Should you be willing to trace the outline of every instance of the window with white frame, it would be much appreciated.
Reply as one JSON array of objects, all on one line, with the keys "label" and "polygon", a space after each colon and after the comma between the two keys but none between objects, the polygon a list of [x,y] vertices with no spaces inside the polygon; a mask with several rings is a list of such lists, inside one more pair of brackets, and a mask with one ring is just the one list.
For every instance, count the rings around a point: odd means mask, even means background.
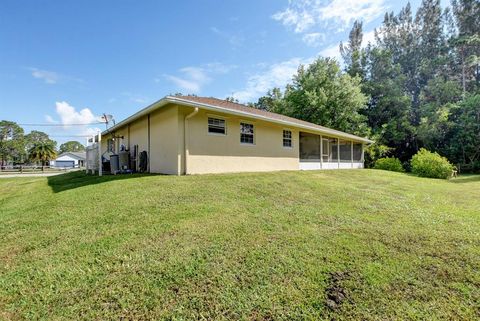
[{"label": "window with white frame", "polygon": [[245,123],[241,122],[243,123],[240,123],[240,142],[243,144],[254,144],[254,126],[253,124]]},{"label": "window with white frame", "polygon": [[208,117],[208,133],[212,134],[216,134],[225,135],[226,133],[226,121],[223,119],[211,117]]},{"label": "window with white frame", "polygon": [[289,130],[283,130],[283,147],[292,147],[292,132]]}]

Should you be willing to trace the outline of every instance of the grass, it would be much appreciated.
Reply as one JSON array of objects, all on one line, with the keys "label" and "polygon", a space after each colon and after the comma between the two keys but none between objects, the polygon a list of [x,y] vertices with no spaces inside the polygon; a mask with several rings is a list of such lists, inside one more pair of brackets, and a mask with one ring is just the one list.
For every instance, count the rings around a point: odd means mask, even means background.
[{"label": "grass", "polygon": [[88,320],[149,319],[190,320],[194,319],[291,320],[472,320],[480,317],[480,176],[467,176],[448,181],[419,178],[409,175],[376,170],[325,171],[191,176],[184,177],[127,175],[112,177],[88,177],[79,172],[44,178],[1,178],[0,184],[0,319]]}]

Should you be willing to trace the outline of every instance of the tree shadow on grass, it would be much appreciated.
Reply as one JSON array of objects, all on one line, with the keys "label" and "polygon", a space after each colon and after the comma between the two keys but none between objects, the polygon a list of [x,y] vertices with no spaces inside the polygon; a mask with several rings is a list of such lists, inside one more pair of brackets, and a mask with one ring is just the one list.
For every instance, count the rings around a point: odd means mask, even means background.
[{"label": "tree shadow on grass", "polygon": [[450,182],[455,183],[467,183],[480,182],[480,175],[472,175],[474,174],[468,175],[460,175],[459,177],[450,179]]},{"label": "tree shadow on grass", "polygon": [[76,171],[63,174],[52,176],[47,177],[49,185],[54,193],[58,193],[64,191],[81,187],[91,185],[103,183],[116,180],[120,180],[149,176],[153,174],[130,174],[108,175],[101,176],[101,177],[97,175],[87,174],[83,171]]}]

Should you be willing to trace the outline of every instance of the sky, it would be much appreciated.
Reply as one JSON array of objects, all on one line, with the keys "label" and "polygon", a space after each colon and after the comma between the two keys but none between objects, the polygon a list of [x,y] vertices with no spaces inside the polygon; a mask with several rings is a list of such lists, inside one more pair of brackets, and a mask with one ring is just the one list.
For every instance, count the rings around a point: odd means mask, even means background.
[{"label": "sky", "polygon": [[[167,95],[177,93],[223,98],[233,96],[241,102],[253,102],[273,87],[283,88],[291,79],[300,64],[307,64],[319,56],[339,58],[338,43],[346,40],[355,19],[364,21],[364,40],[373,41],[373,30],[380,25],[386,11],[398,12],[407,2],[390,0],[251,0],[129,1],[17,0],[0,0],[0,119],[10,120],[21,124],[25,131],[38,130],[46,132],[59,143],[71,140],[86,141],[86,136],[106,127],[103,123],[86,126],[72,125],[98,123],[103,113],[110,114],[119,121]],[[418,7],[420,0],[411,1],[413,9]]]}]

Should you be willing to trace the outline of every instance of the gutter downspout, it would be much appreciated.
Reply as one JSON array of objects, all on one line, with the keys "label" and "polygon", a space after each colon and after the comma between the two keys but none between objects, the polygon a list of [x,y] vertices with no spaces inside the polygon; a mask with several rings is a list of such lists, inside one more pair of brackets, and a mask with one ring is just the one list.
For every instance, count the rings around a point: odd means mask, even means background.
[{"label": "gutter downspout", "polygon": [[194,116],[198,113],[199,109],[198,107],[195,107],[194,111],[191,113],[185,116],[184,123],[184,148],[185,162],[184,167],[185,171],[185,175],[188,175],[188,162],[189,150],[189,146],[188,141],[189,143],[188,134],[189,136],[188,125],[188,120]]}]

